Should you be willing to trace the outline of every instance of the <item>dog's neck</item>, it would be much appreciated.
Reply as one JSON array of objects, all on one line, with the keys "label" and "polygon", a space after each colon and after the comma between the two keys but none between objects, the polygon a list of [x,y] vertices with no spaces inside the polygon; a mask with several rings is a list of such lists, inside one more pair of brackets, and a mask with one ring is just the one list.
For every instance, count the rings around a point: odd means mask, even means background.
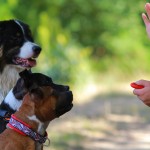
[{"label": "dog's neck", "polygon": [[10,90],[11,89],[12,89],[19,77],[18,72],[22,71],[22,69],[18,67],[18,69],[16,66],[12,65],[9,65],[5,66],[5,67],[2,73],[0,73],[0,104],[4,98]]},{"label": "dog's neck", "polygon": [[[47,128],[50,121],[46,122],[43,122],[38,119],[38,116],[36,116],[34,110],[35,112],[35,105],[30,98],[30,95],[28,94],[26,94],[24,98],[23,103],[19,109],[15,114],[16,117],[20,120],[26,123],[30,126],[32,127],[33,131],[37,132],[39,134],[44,136],[46,129]],[[36,150],[41,150],[43,145],[37,142],[35,142],[36,146]]]},{"label": "dog's neck", "polygon": [[44,134],[47,126],[44,124],[46,123],[44,123],[37,118],[40,116],[36,116],[35,111],[36,107],[35,109],[35,104],[31,98],[28,92],[24,97],[23,102],[21,106],[15,114],[16,117],[26,123],[30,125],[34,131],[42,135]]}]

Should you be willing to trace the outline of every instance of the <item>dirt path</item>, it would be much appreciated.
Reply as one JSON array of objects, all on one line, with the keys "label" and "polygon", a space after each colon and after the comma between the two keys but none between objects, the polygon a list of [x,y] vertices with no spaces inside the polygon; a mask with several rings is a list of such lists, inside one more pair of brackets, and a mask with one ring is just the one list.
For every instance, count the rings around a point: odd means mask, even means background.
[{"label": "dirt path", "polygon": [[48,129],[50,140],[51,138],[51,143],[50,147],[44,148],[44,150],[49,150],[47,149],[56,150],[146,150],[150,149],[150,109],[141,103],[136,97],[124,94],[110,94],[108,95],[99,95],[95,97],[90,101],[86,103],[79,105],[75,105],[72,111],[63,117],[52,122]]}]

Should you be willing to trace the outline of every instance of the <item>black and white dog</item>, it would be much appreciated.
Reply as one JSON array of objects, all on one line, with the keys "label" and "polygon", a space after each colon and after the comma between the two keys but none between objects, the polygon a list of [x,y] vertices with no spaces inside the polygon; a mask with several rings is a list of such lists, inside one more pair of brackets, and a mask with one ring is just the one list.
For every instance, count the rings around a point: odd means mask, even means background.
[{"label": "black and white dog", "polygon": [[36,59],[39,55],[41,51],[41,48],[36,44],[35,44],[30,30],[28,25],[18,20],[9,20],[5,21],[0,21],[0,104],[8,92],[12,89],[19,77],[18,73],[26,68],[30,69],[30,68],[35,66],[36,64]]}]

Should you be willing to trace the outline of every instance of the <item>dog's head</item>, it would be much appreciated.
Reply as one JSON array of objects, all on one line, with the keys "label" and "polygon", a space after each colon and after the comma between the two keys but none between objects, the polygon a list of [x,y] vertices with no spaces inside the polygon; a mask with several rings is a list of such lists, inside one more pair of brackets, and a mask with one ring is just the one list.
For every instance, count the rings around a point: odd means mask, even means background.
[{"label": "dog's head", "polygon": [[73,97],[72,93],[69,89],[69,86],[60,85],[53,83],[52,79],[49,77],[45,75],[38,73],[30,73],[30,72],[26,70],[20,73],[21,78],[18,81],[14,89],[16,94],[15,97],[22,98],[27,91],[30,94],[26,94],[30,97],[31,101],[35,103],[35,115],[42,121],[49,121],[53,119],[62,115],[72,109],[73,103],[72,105]]},{"label": "dog's head", "polygon": [[22,68],[30,68],[36,65],[36,61],[35,58],[37,58],[39,56],[41,49],[37,44],[35,44],[30,30],[28,25],[18,20],[9,20],[5,21],[0,21],[0,71],[2,71],[3,70],[5,65],[12,64],[10,65],[15,65]]}]

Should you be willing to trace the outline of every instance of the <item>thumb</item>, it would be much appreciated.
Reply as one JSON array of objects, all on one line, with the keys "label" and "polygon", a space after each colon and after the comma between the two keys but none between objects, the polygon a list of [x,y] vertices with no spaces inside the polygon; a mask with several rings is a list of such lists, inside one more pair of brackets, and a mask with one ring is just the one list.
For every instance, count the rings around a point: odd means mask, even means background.
[{"label": "thumb", "polygon": [[145,92],[145,90],[143,89],[134,89],[133,92],[134,95],[140,96],[144,94]]}]

